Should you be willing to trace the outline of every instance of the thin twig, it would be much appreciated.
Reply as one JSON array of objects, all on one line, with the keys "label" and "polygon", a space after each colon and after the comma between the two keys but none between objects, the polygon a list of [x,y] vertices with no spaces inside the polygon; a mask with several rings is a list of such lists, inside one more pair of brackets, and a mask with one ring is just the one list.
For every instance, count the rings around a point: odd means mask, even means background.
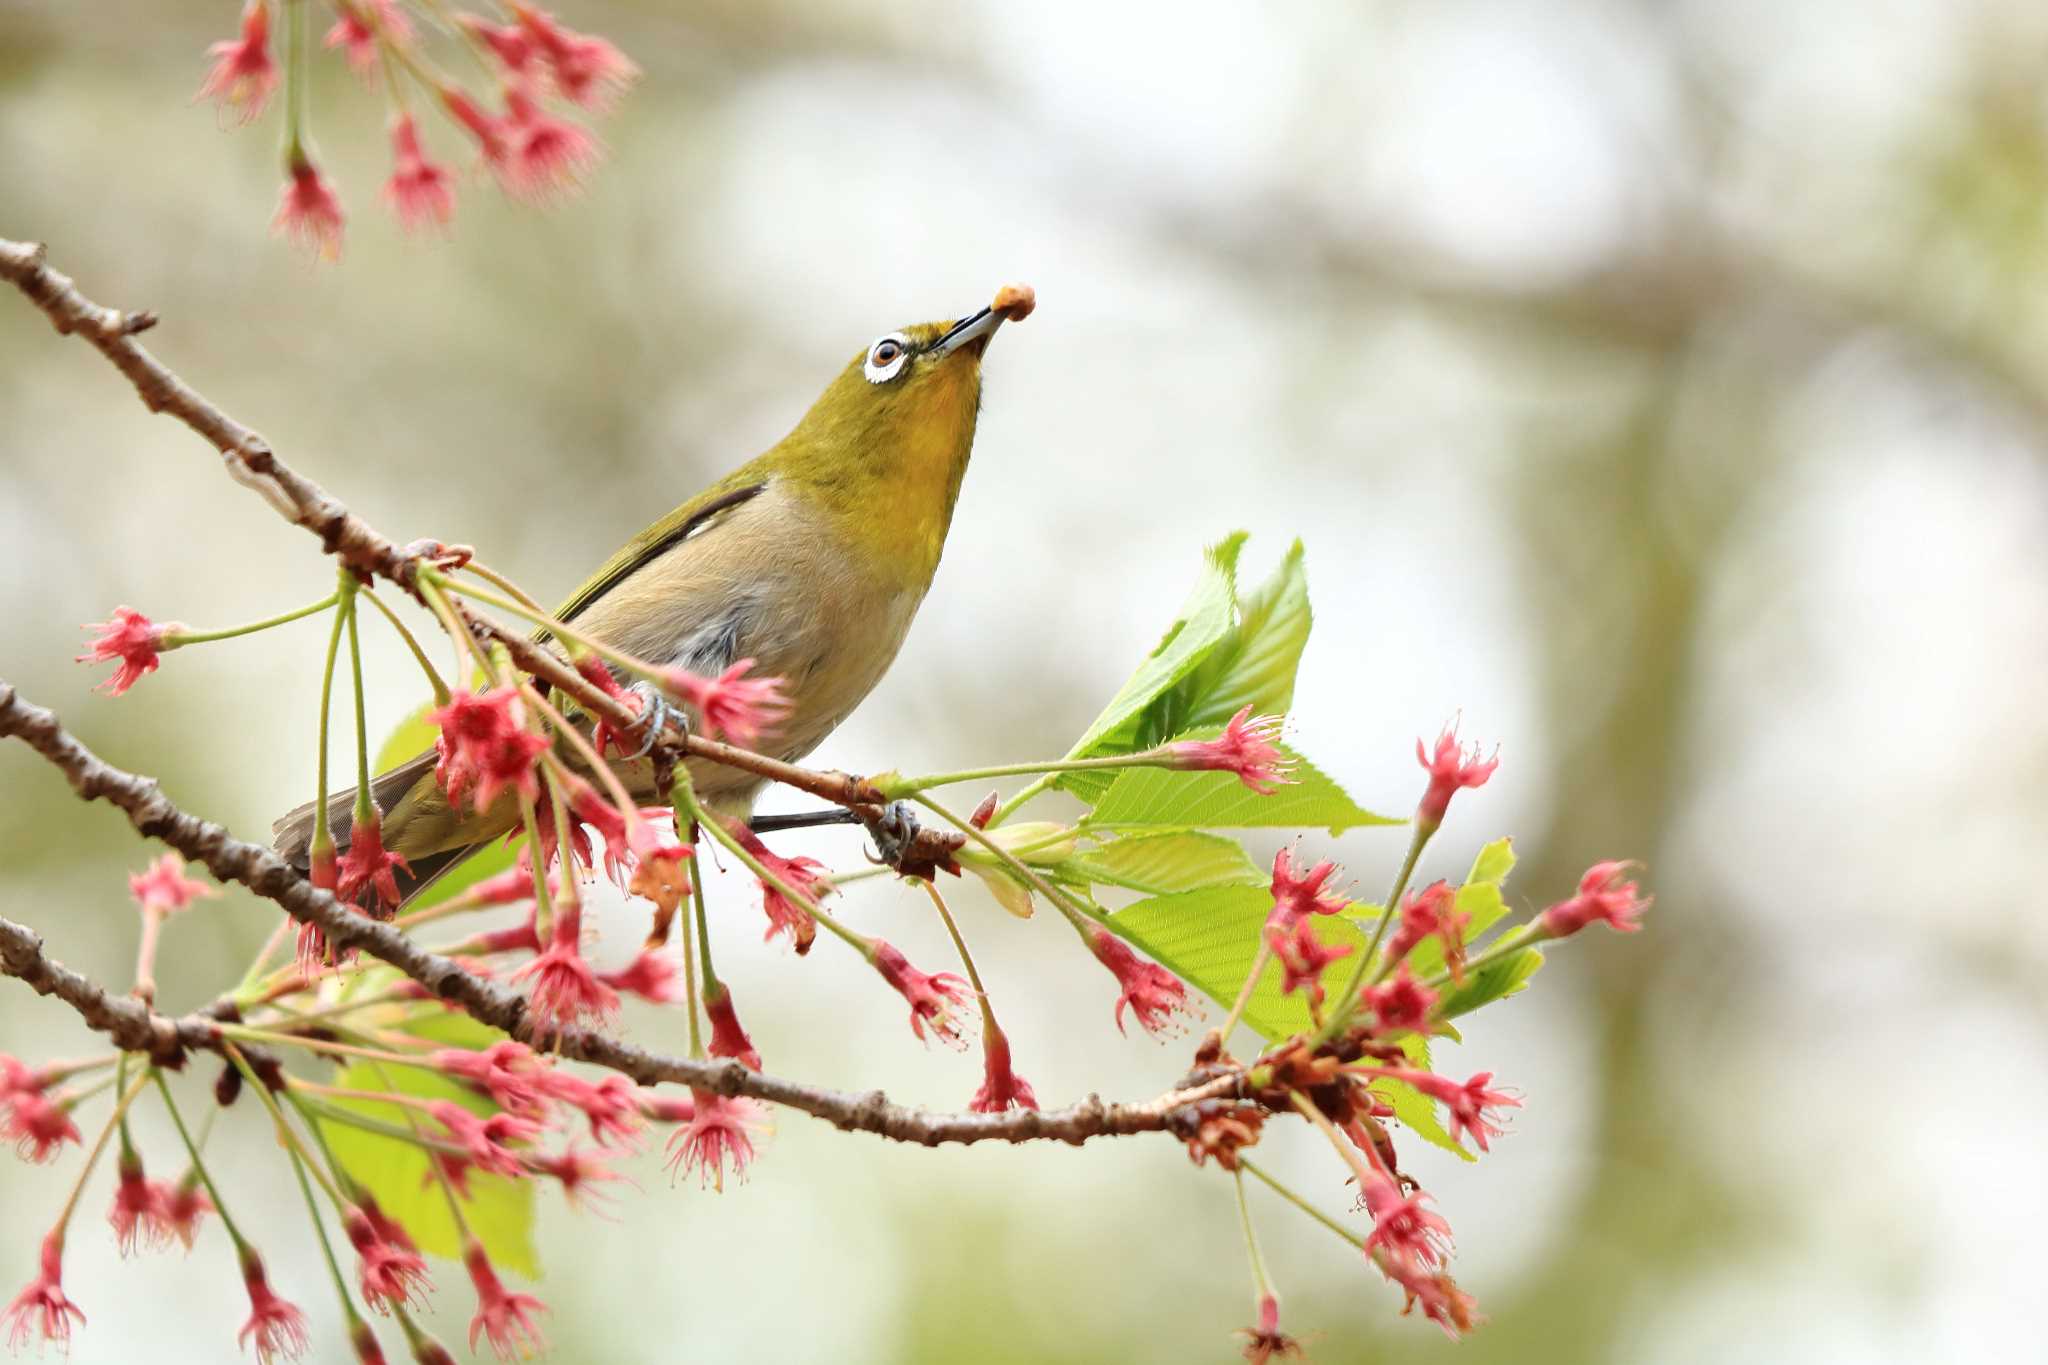
[{"label": "thin twig", "polygon": [[[125,812],[136,829],[206,866],[219,881],[237,883],[276,903],[300,923],[316,924],[336,949],[354,948],[388,963],[436,995],[514,1037],[533,1042],[522,995],[500,983],[474,975],[454,960],[428,952],[392,926],[367,918],[320,890],[268,849],[235,839],[222,827],[185,812],[165,796],[155,780],[108,765],[62,728],[54,714],[21,699],[11,685],[0,680],[0,735],[19,739],[64,772],[81,799],[107,801]],[[926,1145],[953,1142],[1058,1140],[1076,1144],[1094,1137],[1169,1130],[1202,1102],[1241,1097],[1243,1079],[1232,1073],[1138,1103],[1107,1103],[1096,1096],[1061,1110],[954,1114],[925,1111],[891,1103],[880,1090],[857,1095],[754,1072],[735,1060],[699,1061],[658,1054],[588,1029],[546,1027],[548,1041],[563,1056],[619,1072],[642,1084],[673,1082],[728,1095],[744,1095],[811,1114],[838,1127]],[[123,998],[46,958],[34,932],[0,919],[0,968],[73,1006],[90,1026],[108,1033],[118,1045],[161,1057],[160,1065],[174,1065],[189,1049],[221,1050],[222,1038],[205,1013],[168,1020],[133,998]]]}]

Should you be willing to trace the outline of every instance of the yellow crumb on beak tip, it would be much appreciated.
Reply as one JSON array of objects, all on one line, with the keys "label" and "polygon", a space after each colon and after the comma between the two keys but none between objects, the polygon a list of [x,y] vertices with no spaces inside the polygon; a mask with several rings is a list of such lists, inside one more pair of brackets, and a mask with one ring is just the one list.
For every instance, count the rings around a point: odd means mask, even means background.
[{"label": "yellow crumb on beak tip", "polygon": [[1021,322],[1033,312],[1036,306],[1035,291],[1027,284],[1004,284],[997,292],[990,310],[1010,322]]}]

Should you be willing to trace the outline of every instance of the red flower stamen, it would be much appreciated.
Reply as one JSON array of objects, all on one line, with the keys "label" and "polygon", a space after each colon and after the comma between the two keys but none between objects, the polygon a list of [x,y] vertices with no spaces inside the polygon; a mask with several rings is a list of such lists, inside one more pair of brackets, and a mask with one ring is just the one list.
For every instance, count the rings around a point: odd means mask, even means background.
[{"label": "red flower stamen", "polygon": [[61,1230],[52,1230],[41,1243],[38,1276],[12,1301],[4,1317],[9,1325],[8,1340],[10,1348],[17,1351],[39,1334],[44,1344],[55,1343],[61,1351],[68,1351],[73,1317],[81,1324],[86,1320],[83,1312],[65,1296],[61,1286],[61,1264],[64,1241]]},{"label": "red flower stamen", "polygon": [[703,1000],[706,1012],[712,1026],[712,1038],[708,1049],[712,1056],[734,1058],[753,1070],[761,1070],[761,1057],[737,1017],[729,990],[722,982],[705,990]]},{"label": "red flower stamen", "polygon": [[926,1025],[945,1044],[958,1048],[966,1046],[955,1011],[974,996],[966,980],[953,973],[924,974],[910,965],[901,952],[885,941],[877,939],[874,943],[873,965],[882,976],[911,1006],[910,1023],[914,1033],[923,1042],[926,1038]]},{"label": "red flower stamen", "polygon": [[195,99],[216,99],[224,115],[232,114],[234,123],[247,123],[260,115],[278,84],[280,75],[268,48],[269,12],[268,0],[249,0],[242,13],[240,38],[213,43],[207,53],[215,60]]},{"label": "red flower stamen", "polygon": [[463,1248],[463,1260],[477,1294],[478,1310],[469,1329],[469,1346],[474,1352],[479,1335],[486,1336],[497,1355],[504,1361],[545,1352],[547,1344],[536,1318],[548,1309],[537,1297],[508,1291],[499,1280],[482,1245],[470,1238]]},{"label": "red flower stamen", "polygon": [[1432,752],[1419,737],[1416,743],[1417,759],[1429,775],[1429,782],[1415,817],[1417,825],[1428,832],[1441,825],[1452,797],[1458,790],[1482,786],[1499,766],[1498,756],[1480,761],[1477,745],[1467,749],[1459,746],[1455,721],[1442,732]]},{"label": "red flower stamen", "polygon": [[406,232],[413,232],[430,225],[445,229],[452,220],[454,209],[454,181],[449,169],[428,159],[422,149],[417,126],[411,114],[400,114],[389,129],[395,167],[382,192]]},{"label": "red flower stamen", "polygon": [[250,1299],[251,1315],[238,1334],[238,1343],[247,1347],[253,1338],[256,1355],[261,1365],[270,1365],[275,1358],[296,1359],[307,1349],[308,1341],[305,1319],[300,1309],[275,1294],[268,1285],[262,1261],[253,1249],[244,1247],[241,1253],[241,1265],[245,1287]]},{"label": "red flower stamen", "polygon": [[984,1082],[969,1103],[972,1112],[1001,1113],[1012,1107],[1035,1110],[1040,1107],[1030,1084],[1014,1072],[1008,1039],[1001,1029],[985,1027],[983,1031],[984,1061]]},{"label": "red flower stamen", "polygon": [[783,696],[781,678],[745,678],[755,660],[741,659],[715,678],[705,678],[678,667],[664,670],[661,681],[665,690],[696,709],[708,734],[750,748],[763,734],[771,733],[789,711],[789,701]]},{"label": "red flower stamen", "polygon": [[1593,865],[1581,878],[1576,896],[1548,907],[1539,918],[1541,929],[1552,938],[1566,937],[1593,923],[1604,923],[1618,932],[1634,932],[1643,928],[1638,917],[1652,905],[1652,898],[1639,896],[1637,883],[1624,877],[1635,864],[1624,861],[1605,861]]},{"label": "red flower stamen", "polygon": [[172,914],[183,910],[195,900],[220,897],[223,892],[217,887],[184,875],[185,860],[177,852],[167,852],[153,862],[145,872],[128,877],[129,889],[144,912]]},{"label": "red flower stamen", "polygon": [[728,1160],[736,1178],[743,1181],[755,1154],[755,1135],[767,1129],[761,1105],[748,1098],[721,1096],[713,1092],[693,1089],[692,1114],[670,1137],[668,1166],[673,1176],[696,1169],[702,1184],[711,1184],[722,1192]]},{"label": "red flower stamen", "polygon": [[1196,1012],[1189,1002],[1184,984],[1165,969],[1139,958],[1122,940],[1097,925],[1088,931],[1088,943],[1096,959],[1115,976],[1121,989],[1115,1005],[1114,1018],[1120,1033],[1125,1033],[1124,1012],[1128,1006],[1145,1032],[1162,1039],[1185,1032],[1185,1025],[1176,1016],[1194,1017]]},{"label": "red flower stamen", "polygon": [[301,153],[288,166],[288,177],[282,189],[273,227],[275,233],[286,237],[318,259],[335,261],[340,258],[346,217],[330,184],[311,161]]},{"label": "red flower stamen", "polygon": [[1275,903],[1266,923],[1291,931],[1297,921],[1314,914],[1338,914],[1348,907],[1349,901],[1325,886],[1339,869],[1329,860],[1319,861],[1305,871],[1297,873],[1294,866],[1294,852],[1283,847],[1275,855],[1270,889]]},{"label": "red flower stamen", "polygon": [[[401,871],[410,876],[409,862],[402,856],[386,850],[382,842],[381,816],[372,805],[368,819],[358,821],[352,826],[349,848],[339,861],[335,893],[338,899],[358,905],[374,918],[384,918],[399,905],[401,898],[395,875]],[[370,890],[376,893],[377,905],[362,901],[362,893]]]},{"label": "red flower stamen", "polygon": [[1291,780],[1287,775],[1291,765],[1274,743],[1284,722],[1282,716],[1251,717],[1252,707],[1248,704],[1233,716],[1219,736],[1211,740],[1174,742],[1164,747],[1178,769],[1221,771],[1234,773],[1247,788],[1260,795],[1269,795]]},{"label": "red flower stamen", "polygon": [[120,665],[113,674],[94,689],[110,696],[121,696],[144,676],[158,668],[166,637],[184,628],[180,623],[155,623],[141,613],[119,605],[108,622],[84,625],[81,629],[101,631],[100,635],[91,642],[87,652],[75,657],[75,662],[97,662],[119,660]]}]

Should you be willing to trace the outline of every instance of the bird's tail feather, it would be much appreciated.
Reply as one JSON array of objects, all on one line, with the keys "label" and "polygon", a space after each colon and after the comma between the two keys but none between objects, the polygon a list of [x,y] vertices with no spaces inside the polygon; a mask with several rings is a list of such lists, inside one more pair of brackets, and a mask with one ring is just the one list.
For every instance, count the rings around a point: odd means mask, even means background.
[{"label": "bird's tail feather", "polygon": [[[410,873],[397,873],[402,908],[483,846],[486,841],[437,851],[411,860]],[[302,872],[310,868],[310,842],[315,828],[315,803],[306,803],[282,816],[273,824],[273,846],[278,855]],[[431,750],[372,779],[371,793],[379,810],[390,811],[432,769],[436,756]],[[352,787],[330,794],[327,805],[330,829],[339,852],[350,846],[356,789]]]}]

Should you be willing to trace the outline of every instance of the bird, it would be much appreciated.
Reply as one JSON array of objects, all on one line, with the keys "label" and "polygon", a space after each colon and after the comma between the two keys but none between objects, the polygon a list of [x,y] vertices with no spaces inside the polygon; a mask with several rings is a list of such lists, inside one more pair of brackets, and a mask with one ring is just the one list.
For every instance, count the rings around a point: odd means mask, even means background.
[{"label": "bird", "polygon": [[[788,709],[759,747],[788,762],[807,755],[865,699],[893,662],[935,577],[972,450],[982,400],[982,360],[998,328],[1029,316],[1037,301],[1029,285],[1003,285],[990,305],[956,319],[908,325],[876,338],[845,365],[787,436],[632,537],[555,611],[556,618],[639,659],[713,678],[741,660],[752,660],[751,676],[780,678]],[[516,805],[503,799],[482,813],[453,804],[436,780],[431,749],[371,779],[384,848],[405,858],[410,870],[399,878],[400,905],[518,822]],[[745,818],[765,779],[736,768],[692,759],[688,772],[700,802],[723,816]],[[309,802],[274,823],[274,848],[301,869],[308,867],[316,806]],[[614,759],[610,764],[635,797],[653,794],[653,768],[649,759]],[[346,850],[355,792],[331,792],[327,804],[337,849]]]}]

